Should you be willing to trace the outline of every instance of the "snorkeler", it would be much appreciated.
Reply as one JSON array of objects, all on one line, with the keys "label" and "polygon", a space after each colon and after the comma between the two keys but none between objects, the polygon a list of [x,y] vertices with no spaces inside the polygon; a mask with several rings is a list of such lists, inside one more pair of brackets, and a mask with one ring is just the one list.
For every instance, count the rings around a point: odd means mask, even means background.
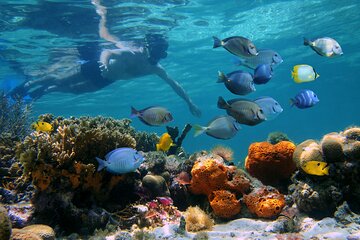
[{"label": "snorkeler", "polygon": [[50,92],[66,92],[78,94],[97,91],[113,83],[118,80],[130,80],[139,77],[155,74],[165,81],[187,104],[191,112],[195,116],[200,117],[201,111],[192,101],[180,84],[169,76],[165,70],[159,63],[160,60],[167,57],[168,43],[161,34],[147,34],[141,47],[135,45],[120,41],[114,36],[109,33],[106,27],[106,8],[100,5],[98,0],[92,0],[100,17],[99,30],[99,36],[115,45],[116,49],[105,49],[101,50],[100,57],[98,51],[99,47],[97,43],[90,43],[77,49],[80,59],[77,64],[74,64],[65,71],[56,71],[56,69],[63,70],[60,62],[50,66],[51,70],[43,75],[45,76],[32,81],[28,81],[13,89],[10,95],[13,96],[17,95],[24,96],[28,95],[35,100]]}]

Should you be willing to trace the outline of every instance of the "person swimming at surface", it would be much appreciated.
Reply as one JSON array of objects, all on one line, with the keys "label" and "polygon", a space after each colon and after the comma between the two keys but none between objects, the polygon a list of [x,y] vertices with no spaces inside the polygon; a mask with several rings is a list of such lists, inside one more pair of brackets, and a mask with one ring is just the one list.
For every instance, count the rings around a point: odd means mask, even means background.
[{"label": "person swimming at surface", "polygon": [[61,69],[61,62],[51,66],[52,71],[38,79],[25,82],[14,89],[10,94],[12,96],[17,95],[24,96],[28,95],[35,100],[51,92],[66,92],[78,94],[89,92],[94,92],[107,86],[118,80],[130,80],[136,78],[155,74],[166,82],[187,104],[192,114],[197,117],[201,117],[201,111],[193,102],[179,83],[168,75],[165,69],[160,65],[159,61],[167,57],[168,42],[161,34],[147,34],[142,46],[136,46],[132,43],[119,41],[117,37],[111,35],[106,27],[106,8],[100,5],[99,0],[92,0],[100,17],[99,32],[100,37],[114,44],[117,47],[113,49],[102,49],[99,58],[98,55],[99,44],[95,43],[89,43],[83,46],[78,47],[77,49],[80,60],[66,71],[54,71],[54,69]]}]

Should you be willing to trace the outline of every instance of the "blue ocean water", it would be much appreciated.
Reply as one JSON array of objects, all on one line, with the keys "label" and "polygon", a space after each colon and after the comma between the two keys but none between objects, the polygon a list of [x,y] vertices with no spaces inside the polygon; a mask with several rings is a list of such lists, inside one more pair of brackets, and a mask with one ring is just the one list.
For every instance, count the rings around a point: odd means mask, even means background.
[{"label": "blue ocean water", "polygon": [[[181,130],[186,123],[205,125],[216,116],[226,114],[223,110],[217,108],[216,104],[219,96],[230,99],[239,97],[227,91],[223,84],[216,83],[218,70],[228,72],[240,69],[250,70],[233,64],[233,56],[224,49],[212,49],[213,42],[212,35],[221,38],[240,35],[249,38],[261,49],[272,49],[280,53],[284,61],[275,71],[273,78],[266,85],[257,85],[257,91],[246,96],[247,100],[263,96],[271,96],[281,104],[284,110],[276,119],[253,126],[244,126],[232,140],[218,140],[205,135],[194,138],[192,131],[182,143],[188,153],[209,148],[219,144],[231,147],[235,151],[235,160],[242,162],[247,153],[248,146],[253,142],[265,140],[268,134],[274,131],[284,132],[293,140],[298,143],[310,138],[319,139],[328,132],[339,131],[350,125],[359,125],[360,116],[359,105],[360,101],[358,73],[360,62],[359,46],[360,42],[360,3],[356,0],[339,1],[327,0],[292,1],[258,0],[237,1],[233,0],[221,2],[212,0],[142,0],[122,1],[110,0],[101,2],[107,9],[107,26],[112,34],[125,41],[141,39],[148,33],[159,33],[165,35],[169,42],[168,58],[162,60],[161,64],[167,71],[169,75],[180,83],[192,99],[202,110],[201,119],[192,116],[183,100],[177,96],[165,82],[156,76],[148,76],[127,81],[118,81],[107,87],[96,92],[76,95],[65,93],[52,93],[44,96],[33,104],[34,116],[46,113],[65,116],[102,115],[119,119],[130,117],[130,106],[140,109],[153,105],[160,105],[168,108],[172,112],[175,119],[169,126],[178,126]],[[3,0],[0,4],[1,9],[0,24],[0,82],[13,77],[15,81],[36,79],[43,72],[45,67],[61,58],[72,54],[73,49],[85,42],[105,43],[98,35],[99,18],[91,1],[69,1]],[[314,38],[327,36],[336,39],[342,47],[344,55],[337,58],[326,58],[318,55],[308,47],[303,46],[303,37]],[[290,74],[293,66],[299,64],[311,64],[321,76],[314,82],[299,84],[294,83]],[[304,88],[311,89],[319,96],[320,102],[314,107],[307,109],[298,109],[290,106],[289,100]],[[135,118],[131,124],[137,129],[161,134],[166,131],[165,127],[149,127]]]}]

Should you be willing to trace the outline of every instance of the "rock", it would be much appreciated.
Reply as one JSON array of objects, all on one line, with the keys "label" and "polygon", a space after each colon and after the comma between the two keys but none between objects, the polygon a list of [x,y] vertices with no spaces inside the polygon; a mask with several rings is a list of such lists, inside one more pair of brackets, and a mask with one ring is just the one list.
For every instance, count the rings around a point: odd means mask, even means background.
[{"label": "rock", "polygon": [[29,231],[24,230],[15,228],[14,230],[13,228],[13,232],[12,236],[13,240],[43,240],[40,236],[36,234]]},{"label": "rock", "polygon": [[170,192],[168,188],[165,180],[162,176],[158,175],[154,175],[148,174],[142,179],[142,183],[144,187],[148,189],[151,193],[153,197],[168,196],[170,196]]}]

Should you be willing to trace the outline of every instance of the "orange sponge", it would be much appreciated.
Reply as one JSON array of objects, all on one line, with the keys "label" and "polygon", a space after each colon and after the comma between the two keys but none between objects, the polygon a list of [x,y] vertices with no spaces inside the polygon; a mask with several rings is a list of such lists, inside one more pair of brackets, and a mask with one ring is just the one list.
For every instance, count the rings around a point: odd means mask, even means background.
[{"label": "orange sponge", "polygon": [[269,187],[262,187],[253,191],[249,195],[244,195],[243,200],[250,212],[255,214],[259,217],[268,218],[272,218],[277,216],[282,210],[285,205],[285,199],[283,195],[278,192],[275,188]]},{"label": "orange sponge", "polygon": [[230,191],[224,190],[216,190],[218,191],[213,191],[213,193],[209,195],[209,201],[212,208],[215,214],[216,215],[223,218],[231,218],[235,216],[236,214],[240,213],[241,208],[240,201],[236,199],[236,198],[235,194],[231,193]]},{"label": "orange sponge", "polygon": [[288,179],[291,175],[296,169],[296,165],[292,159],[292,156],[296,146],[292,142],[286,141],[282,141],[274,145],[268,142],[259,142],[251,144],[248,151],[248,155],[245,161],[245,169],[249,172],[251,176],[255,177],[260,180],[263,184],[270,185],[275,185],[284,179]]}]

